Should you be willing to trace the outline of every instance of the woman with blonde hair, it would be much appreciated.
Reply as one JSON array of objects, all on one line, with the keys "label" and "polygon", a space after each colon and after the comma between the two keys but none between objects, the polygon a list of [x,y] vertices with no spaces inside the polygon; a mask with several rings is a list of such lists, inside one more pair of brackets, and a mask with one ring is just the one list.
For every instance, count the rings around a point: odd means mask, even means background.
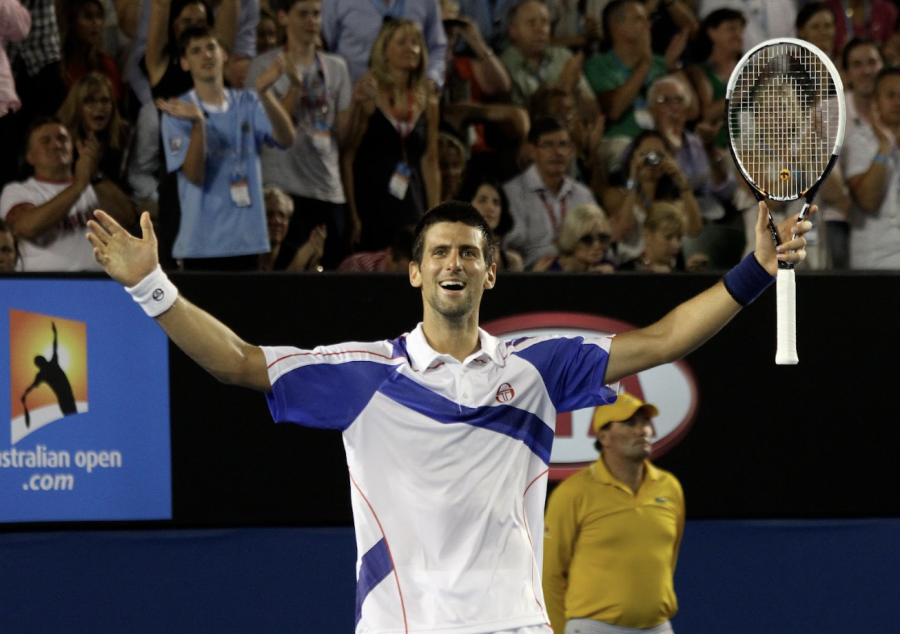
[{"label": "woman with blonde hair", "polygon": [[612,273],[616,269],[609,254],[612,238],[610,223],[605,212],[598,205],[584,204],[571,209],[564,218],[555,242],[559,255],[555,257],[547,257],[540,260],[534,266],[533,271],[547,271],[577,273],[584,272]]},{"label": "woman with blonde hair", "polygon": [[351,133],[342,159],[346,193],[355,235],[359,235],[359,248],[364,251],[376,251],[386,248],[400,227],[416,224],[425,211],[439,202],[441,195],[441,176],[438,160],[438,100],[425,76],[428,62],[424,38],[418,26],[409,20],[393,20],[384,24],[372,48],[369,71],[358,82],[353,95]]},{"label": "woman with blonde hair", "polygon": [[68,130],[76,147],[92,136],[99,142],[101,153],[98,165],[98,176],[109,178],[122,188],[126,185],[126,170],[127,156],[131,135],[130,127],[120,114],[114,96],[114,88],[108,77],[96,72],[92,72],[83,76],[74,83],[58,112],[58,116]]},{"label": "woman with blonde hair", "polygon": [[705,254],[698,253],[693,255],[686,264],[682,252],[682,244],[687,224],[684,214],[675,204],[669,201],[661,201],[653,204],[643,224],[642,232],[644,249],[639,257],[624,263],[618,269],[622,271],[639,271],[659,273],[666,273],[677,270],[682,271],[694,271],[708,268],[709,260]]}]

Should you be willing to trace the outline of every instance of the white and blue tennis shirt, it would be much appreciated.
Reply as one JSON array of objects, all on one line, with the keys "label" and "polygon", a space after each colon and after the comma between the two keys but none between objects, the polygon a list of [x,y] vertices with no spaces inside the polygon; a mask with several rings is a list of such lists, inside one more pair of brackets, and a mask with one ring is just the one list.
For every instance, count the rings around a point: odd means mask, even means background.
[{"label": "white and blue tennis shirt", "polygon": [[547,623],[541,587],[543,519],[548,469],[557,413],[614,402],[616,392],[603,385],[611,339],[540,337],[503,342],[480,330],[481,349],[462,362],[429,347],[420,324],[413,332],[391,341],[343,344],[307,350],[285,347],[264,347],[273,391],[267,397],[274,421],[342,430],[351,481],[351,497],[358,551],[357,570],[356,633],[481,634]]}]

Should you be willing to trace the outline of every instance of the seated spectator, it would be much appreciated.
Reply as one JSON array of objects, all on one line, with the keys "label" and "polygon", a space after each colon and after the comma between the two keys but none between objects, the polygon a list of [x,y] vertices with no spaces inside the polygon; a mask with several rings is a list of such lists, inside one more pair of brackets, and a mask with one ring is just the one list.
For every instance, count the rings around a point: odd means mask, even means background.
[{"label": "seated spectator", "polygon": [[494,244],[495,260],[498,271],[520,272],[524,270],[522,256],[518,253],[503,246],[504,237],[509,233],[513,225],[513,220],[509,206],[509,202],[500,183],[492,178],[479,172],[472,172],[472,176],[466,179],[456,199],[471,203],[485,219],[492,233],[492,239]]},{"label": "seated spectator", "polygon": [[445,76],[445,61],[446,37],[441,20],[440,0],[395,0],[391,2],[363,0],[331,0],[323,4],[322,21],[322,36],[327,49],[345,59],[348,65],[351,81],[356,83],[365,75],[370,65],[370,58],[383,26],[392,21],[408,21],[416,25],[422,34],[422,46],[426,67],[423,77],[427,77],[433,88],[442,88]]},{"label": "seated spectator", "polygon": [[619,265],[619,271],[640,271],[656,273],[668,273],[672,271],[696,271],[708,268],[708,258],[703,254],[694,254],[686,264],[682,252],[682,242],[685,231],[685,219],[681,211],[671,202],[655,202],[652,207],[643,225],[643,251],[638,257]]},{"label": "seated spectator", "polygon": [[747,20],[742,39],[742,50],[747,51],[764,41],[775,38],[792,37],[798,4],[798,0],[782,0],[774,3],[768,0],[698,0],[695,9],[698,16],[707,16],[717,10],[726,9],[742,12]]},{"label": "seated spectator", "polygon": [[114,96],[113,86],[107,77],[99,73],[91,72],[78,79],[72,86],[58,114],[60,119],[68,129],[71,137],[77,146],[92,135],[97,139],[100,151],[98,167],[98,176],[102,178],[111,178],[122,190],[126,189],[126,162],[131,136],[128,124],[120,115]]},{"label": "seated spectator", "polygon": [[556,242],[559,255],[553,257],[545,256],[534,267],[533,271],[542,271],[576,273],[614,273],[615,265],[611,251],[611,229],[606,215],[601,208],[593,204],[584,204],[572,209],[563,220]]},{"label": "seated spectator", "polygon": [[[20,137],[16,132],[16,122],[14,114],[21,108],[21,102],[16,91],[15,81],[5,48],[5,42],[20,42],[27,36],[31,26],[31,17],[29,11],[20,4],[19,0],[0,0],[0,135],[7,143]],[[0,156],[0,187],[16,177],[19,153],[14,140]]]},{"label": "seated spectator", "polygon": [[261,157],[264,182],[277,186],[292,197],[296,211],[288,228],[287,243],[302,244],[316,227],[325,224],[327,237],[322,262],[324,269],[334,270],[349,251],[350,241],[347,219],[346,196],[342,181],[339,148],[347,141],[352,109],[352,90],[346,62],[338,56],[317,50],[321,20],[322,0],[285,0],[278,11],[277,16],[286,29],[287,43],[283,49],[273,49],[254,59],[247,73],[247,80],[251,85],[281,55],[284,59],[284,71],[271,88],[297,126],[296,142],[287,150],[264,146]]},{"label": "seated spectator", "polygon": [[259,23],[256,30],[256,52],[258,56],[273,49],[281,47],[284,43],[284,31],[278,21],[275,14],[267,8],[261,8]]},{"label": "seated spectator", "polygon": [[732,201],[737,185],[735,174],[730,168],[726,156],[727,151],[716,147],[716,136],[719,130],[704,121],[696,126],[696,134],[686,129],[687,115],[693,96],[684,80],[671,74],[653,81],[648,90],[649,110],[654,122],[654,127],[661,135],[688,182],[700,206],[704,221],[721,221],[728,211],[734,211]]},{"label": "seated spectator", "polygon": [[266,212],[270,251],[259,255],[259,271],[319,271],[323,270],[319,263],[323,254],[327,229],[324,224],[313,229],[308,239],[301,247],[285,241],[290,220],[294,210],[293,200],[278,187],[266,186],[263,191]]},{"label": "seated spectator", "polygon": [[351,217],[361,225],[359,248],[365,251],[378,251],[389,245],[395,232],[405,225],[415,225],[424,213],[440,201],[440,172],[438,164],[438,140],[439,104],[424,74],[428,64],[423,35],[416,24],[407,20],[393,20],[385,24],[372,49],[371,70],[360,81],[355,89],[355,97],[359,103],[352,126],[354,131],[343,154],[345,189],[351,201]]},{"label": "seated spectator", "polygon": [[347,257],[338,267],[338,272],[351,273],[400,273],[407,274],[412,257],[414,227],[402,227],[395,234],[390,245],[382,250],[374,252],[360,252]]},{"label": "seated spectator", "polygon": [[896,4],[888,0],[826,0],[836,17],[841,15],[841,19],[836,20],[835,47],[837,51],[841,51],[847,42],[856,37],[868,37],[884,45],[896,33],[898,10]]},{"label": "seated spectator", "polygon": [[269,89],[283,71],[283,63],[280,57],[256,80],[256,92],[225,89],[223,72],[226,54],[208,27],[193,27],[183,32],[179,41],[182,66],[191,73],[195,88],[177,99],[158,100],[157,105],[164,114],[161,122],[168,171],[178,174],[178,193],[183,213],[172,256],[182,260],[185,270],[257,270],[259,254],[270,251],[262,191],[259,151],[262,143],[293,144],[297,133],[289,116]]},{"label": "seated spectator", "polygon": [[116,61],[102,50],[102,41],[105,16],[105,7],[102,0],[70,0],[64,4],[63,21],[59,24],[62,44],[62,74],[67,90],[71,90],[76,81],[87,73],[97,72],[108,78],[113,88],[114,100],[119,103],[123,96],[122,82]]},{"label": "seated spectator", "polygon": [[729,9],[719,9],[711,13],[703,19],[697,36],[692,46],[691,58],[695,61],[685,71],[699,100],[699,115],[702,122],[706,125],[717,129],[716,144],[719,148],[728,148],[728,133],[724,120],[726,90],[728,81],[742,55],[742,35],[747,21],[740,11]]},{"label": "seated spectator", "polygon": [[89,137],[80,145],[78,162],[73,162],[73,142],[65,126],[57,118],[37,118],[27,134],[26,161],[34,170],[34,175],[23,182],[14,182],[5,186],[0,197],[0,218],[4,219],[20,242],[23,272],[103,270],[93,257],[93,249],[84,237],[87,220],[93,217],[94,209],[101,208],[108,212],[123,226],[130,227],[135,221],[134,207],[126,195],[111,181],[96,179],[100,147],[95,137]]},{"label": "seated spectator", "polygon": [[617,258],[620,264],[638,257],[644,250],[642,234],[643,224],[654,203],[658,201],[673,201],[685,217],[685,232],[693,237],[700,234],[703,225],[700,209],[687,178],[670,152],[662,136],[656,131],[645,131],[638,136],[628,150],[623,161],[624,169],[624,186],[608,188],[604,197],[604,208],[608,209]]},{"label": "seated spectator", "polygon": [[4,220],[0,220],[0,273],[8,273],[16,271],[18,267],[20,258],[17,240],[9,226]]},{"label": "seated spectator", "polygon": [[602,111],[606,116],[606,124],[601,152],[602,159],[610,173],[619,168],[622,153],[629,143],[644,129],[652,129],[653,123],[647,108],[646,89],[652,81],[666,74],[670,65],[668,59],[652,53],[649,23],[644,5],[638,0],[613,0],[603,10],[603,28],[607,51],[591,57],[584,63],[584,74],[597,96]]},{"label": "seated spectator", "polygon": [[796,37],[814,45],[824,52],[833,61],[837,62],[840,50],[836,46],[836,15],[832,6],[825,2],[812,2],[801,7],[795,22]]},{"label": "seated spectator", "polygon": [[554,242],[568,210],[585,203],[597,204],[589,189],[569,176],[569,170],[573,157],[573,147],[569,132],[558,119],[542,118],[534,122],[528,137],[528,148],[533,164],[520,175],[505,183],[504,190],[510,202],[514,224],[503,245],[522,254],[526,269],[530,269],[543,256],[556,254]]},{"label": "seated spectator", "polygon": [[438,140],[438,159],[441,176],[441,202],[455,200],[462,185],[469,153],[464,143],[455,135],[445,132],[440,132]]},{"label": "seated spectator", "polygon": [[566,48],[550,46],[550,26],[548,8],[542,0],[523,0],[510,14],[509,32],[511,44],[502,52],[500,57],[510,77],[512,85],[511,100],[516,104],[525,106],[530,96],[543,84],[558,85],[570,93],[583,117],[592,118],[596,111],[595,98],[582,72],[584,57],[582,53],[574,55]]},{"label": "seated spectator", "polygon": [[845,140],[842,155],[846,177],[852,201],[850,216],[850,261],[852,269],[873,269],[900,270],[900,222],[897,217],[900,206],[900,149],[897,144],[900,133],[900,110],[895,106],[900,90],[900,69],[884,68],[876,79],[874,97],[874,115],[871,126],[858,128],[857,133]]}]

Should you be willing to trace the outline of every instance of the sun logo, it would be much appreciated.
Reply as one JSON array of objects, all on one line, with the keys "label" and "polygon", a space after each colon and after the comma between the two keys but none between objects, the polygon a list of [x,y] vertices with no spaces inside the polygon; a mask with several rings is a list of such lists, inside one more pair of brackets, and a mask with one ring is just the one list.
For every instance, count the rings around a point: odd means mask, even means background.
[{"label": "sun logo", "polygon": [[788,180],[791,178],[791,174],[789,170],[787,169],[782,169],[779,174],[781,180],[784,181]]},{"label": "sun logo", "polygon": [[86,323],[16,310],[10,310],[11,426],[11,440],[13,444],[43,426],[68,416],[87,411],[87,356]]}]

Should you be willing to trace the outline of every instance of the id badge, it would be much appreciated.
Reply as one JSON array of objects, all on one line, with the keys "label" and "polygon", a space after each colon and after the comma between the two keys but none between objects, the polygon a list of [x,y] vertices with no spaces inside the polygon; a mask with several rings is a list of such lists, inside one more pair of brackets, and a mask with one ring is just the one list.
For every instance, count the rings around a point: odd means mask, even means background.
[{"label": "id badge", "polygon": [[239,207],[247,207],[251,206],[251,201],[247,179],[233,180],[230,187],[232,201]]},{"label": "id badge", "polygon": [[311,135],[313,146],[320,155],[326,155],[331,149],[331,132],[329,127],[323,122],[315,122]]},{"label": "id badge", "polygon": [[411,169],[407,163],[400,161],[397,166],[394,173],[391,178],[388,189],[390,194],[400,200],[404,199],[407,192],[411,175]]}]

